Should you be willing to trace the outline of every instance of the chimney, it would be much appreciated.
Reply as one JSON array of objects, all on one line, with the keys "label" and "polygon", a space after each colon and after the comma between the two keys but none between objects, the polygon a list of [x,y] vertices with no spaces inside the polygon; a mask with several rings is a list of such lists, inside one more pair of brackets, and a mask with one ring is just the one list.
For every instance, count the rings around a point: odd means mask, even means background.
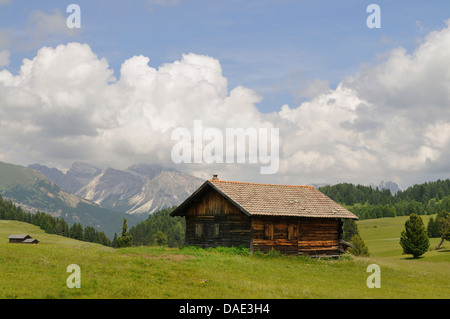
[{"label": "chimney", "polygon": [[217,174],[213,174],[213,176],[212,180],[215,181],[219,180],[218,177],[218,175]]}]

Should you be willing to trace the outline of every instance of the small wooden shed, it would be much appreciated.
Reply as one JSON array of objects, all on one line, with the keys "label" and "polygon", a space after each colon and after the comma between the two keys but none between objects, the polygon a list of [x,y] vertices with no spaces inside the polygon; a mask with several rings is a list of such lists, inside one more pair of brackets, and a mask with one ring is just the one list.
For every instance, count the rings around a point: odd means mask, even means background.
[{"label": "small wooden shed", "polygon": [[9,242],[10,243],[17,243],[32,244],[36,244],[40,242],[36,239],[35,239],[28,235],[16,235],[15,234],[8,236]]},{"label": "small wooden shed", "polygon": [[9,243],[21,243],[25,240],[31,238],[31,236],[27,235],[19,235],[13,234],[8,237],[9,241]]},{"label": "small wooden shed", "polygon": [[302,186],[263,184],[226,181],[221,181],[215,176],[212,180],[208,180],[172,212],[171,216],[184,216],[186,220],[186,244],[204,247],[233,246],[244,246],[249,248],[251,252],[276,250],[286,255],[338,255],[346,251],[347,245],[342,239],[342,219],[358,219],[355,215],[329,198],[318,190],[311,186]]},{"label": "small wooden shed", "polygon": [[37,239],[33,238],[27,238],[29,239],[25,239],[22,243],[27,244],[37,244],[40,242]]}]

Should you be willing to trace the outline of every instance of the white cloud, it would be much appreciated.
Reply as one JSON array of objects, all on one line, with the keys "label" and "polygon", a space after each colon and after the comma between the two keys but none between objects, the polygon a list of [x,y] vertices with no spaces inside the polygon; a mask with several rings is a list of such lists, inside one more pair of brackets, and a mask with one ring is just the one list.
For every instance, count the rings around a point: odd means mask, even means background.
[{"label": "white cloud", "polygon": [[[450,166],[443,163],[449,152],[450,128],[450,63],[450,30],[448,26],[440,30],[431,32],[413,53],[409,54],[402,48],[395,49],[379,64],[362,69],[359,73],[345,79],[332,92],[323,94],[303,103],[298,108],[283,107],[279,114],[282,121],[279,126],[289,123],[289,133],[284,135],[286,140],[282,143],[285,157],[282,167],[289,170],[285,173],[308,179],[329,179],[339,180],[349,179],[360,182],[395,179],[397,175],[403,175],[405,179],[425,178],[427,172],[439,165],[441,171],[450,172]],[[300,156],[304,159],[300,163],[290,161]]]},{"label": "white cloud", "polygon": [[71,156],[79,158],[89,158],[112,165],[123,161],[130,164],[136,161],[170,161],[170,150],[173,143],[170,139],[171,130],[177,127],[192,128],[195,119],[202,119],[205,126],[217,127],[224,130],[227,125],[232,127],[265,126],[255,106],[260,98],[250,90],[240,86],[228,92],[227,81],[223,76],[220,63],[211,57],[189,54],[184,55],[181,60],[166,64],[157,69],[150,67],[148,57],[136,56],[124,62],[120,71],[120,79],[114,79],[106,61],[97,57],[88,45],[70,43],[53,48],[43,47],[32,60],[25,59],[18,75],[14,76],[7,70],[0,72],[0,99],[5,102],[0,110],[0,116],[4,121],[1,145],[6,148],[12,138],[23,146],[22,151],[31,152],[37,156],[36,161],[45,161],[53,157],[60,157],[62,162]]},{"label": "white cloud", "polygon": [[[193,130],[194,120],[202,120],[203,126],[217,128],[280,127],[280,171],[272,176],[264,176],[264,181],[300,184],[315,182],[334,182],[377,183],[381,180],[416,182],[438,174],[449,173],[450,169],[447,159],[450,152],[450,34],[450,27],[429,34],[411,55],[399,48],[389,53],[381,63],[361,69],[357,74],[346,78],[332,91],[326,81],[317,80],[305,91],[310,96],[309,100],[296,107],[285,105],[277,113],[261,114],[255,105],[262,100],[253,90],[240,86],[229,89],[219,61],[211,57],[191,53],[183,55],[181,59],[156,68],[151,66],[150,59],[144,56],[133,56],[122,64],[120,75],[116,80],[106,60],[97,57],[87,44],[71,43],[53,48],[43,47],[32,60],[25,59],[18,75],[14,75],[6,70],[0,71],[0,118],[2,159],[14,162],[31,158],[33,162],[60,162],[61,166],[70,165],[73,160],[87,160],[102,164],[123,167],[138,162],[158,162],[171,165],[170,154],[174,143],[170,138],[172,130],[178,126]],[[185,167],[200,174],[210,170],[221,173],[224,178],[238,178],[242,180],[260,180],[259,164],[246,169],[235,164],[225,165],[193,165]]]}]

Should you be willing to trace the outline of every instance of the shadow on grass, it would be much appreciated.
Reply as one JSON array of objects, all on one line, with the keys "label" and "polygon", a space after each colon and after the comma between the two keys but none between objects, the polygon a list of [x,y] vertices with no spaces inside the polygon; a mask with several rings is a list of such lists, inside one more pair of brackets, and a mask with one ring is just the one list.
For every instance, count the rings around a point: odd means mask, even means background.
[{"label": "shadow on grass", "polygon": [[413,257],[413,256],[402,258],[405,260],[419,260],[424,258],[425,256],[424,255],[417,257]]}]

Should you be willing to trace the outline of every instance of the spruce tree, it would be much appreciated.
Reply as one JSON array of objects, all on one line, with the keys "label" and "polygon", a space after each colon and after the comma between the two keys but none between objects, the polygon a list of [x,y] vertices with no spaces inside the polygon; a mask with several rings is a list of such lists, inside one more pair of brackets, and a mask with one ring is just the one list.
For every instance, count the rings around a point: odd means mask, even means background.
[{"label": "spruce tree", "polygon": [[118,236],[117,238],[117,233],[114,233],[114,235],[111,245],[114,249],[115,248],[117,247],[117,242]]},{"label": "spruce tree", "polygon": [[117,237],[116,246],[117,248],[128,247],[132,246],[133,244],[133,238],[127,231],[127,221],[125,217],[123,221],[122,233],[120,237],[118,239]]},{"label": "spruce tree", "polygon": [[436,238],[440,237],[440,226],[438,220],[434,220],[433,217],[430,217],[427,227],[427,233],[429,238]]},{"label": "spruce tree", "polygon": [[428,250],[430,245],[429,240],[426,229],[424,225],[421,217],[416,214],[411,214],[409,218],[405,223],[405,230],[401,234],[400,241],[400,245],[402,246],[404,254],[412,254],[415,259],[422,255]]},{"label": "spruce tree", "polygon": [[356,222],[352,219],[345,219],[343,223],[343,239],[346,241],[351,241],[351,240],[354,235],[359,235],[359,233]]}]

